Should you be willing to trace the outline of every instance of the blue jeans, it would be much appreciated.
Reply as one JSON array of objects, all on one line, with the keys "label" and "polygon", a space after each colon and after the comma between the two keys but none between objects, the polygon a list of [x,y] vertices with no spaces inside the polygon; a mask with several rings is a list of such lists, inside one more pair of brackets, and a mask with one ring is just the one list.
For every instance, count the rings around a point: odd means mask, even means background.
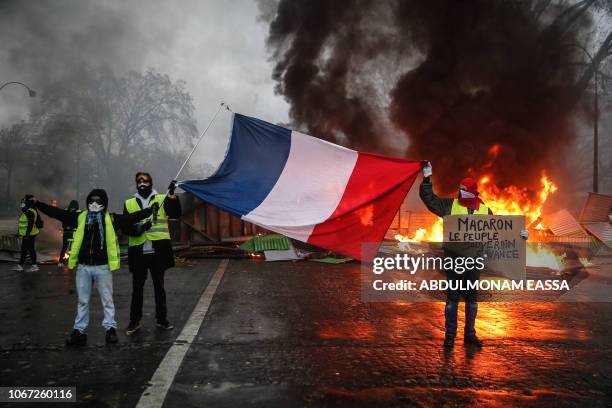
[{"label": "blue jeans", "polygon": [[102,303],[104,314],[102,325],[106,330],[117,327],[115,319],[115,309],[113,301],[113,293],[112,274],[109,270],[108,265],[79,265],[76,271],[76,283],[78,298],[77,314],[73,328],[83,333],[87,327],[89,322],[89,305],[91,296],[92,288],[94,281],[98,290]]}]

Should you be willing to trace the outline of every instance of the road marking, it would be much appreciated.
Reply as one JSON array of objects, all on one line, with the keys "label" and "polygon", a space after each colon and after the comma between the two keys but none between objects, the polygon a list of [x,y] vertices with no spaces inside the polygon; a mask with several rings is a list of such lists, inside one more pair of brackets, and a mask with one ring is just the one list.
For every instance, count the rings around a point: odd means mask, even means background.
[{"label": "road marking", "polygon": [[137,408],[162,407],[164,401],[185,356],[191,344],[195,338],[198,332],[211,303],[213,297],[221,280],[229,262],[229,259],[223,259],[217,269],[195,307],[180,334],[170,348],[149,382],[149,386],[144,390],[136,407]]}]

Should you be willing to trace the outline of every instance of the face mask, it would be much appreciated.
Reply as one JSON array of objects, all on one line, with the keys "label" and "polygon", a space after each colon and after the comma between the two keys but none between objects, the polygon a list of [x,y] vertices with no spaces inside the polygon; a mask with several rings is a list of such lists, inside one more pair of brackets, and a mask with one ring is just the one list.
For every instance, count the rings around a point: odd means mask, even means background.
[{"label": "face mask", "polygon": [[459,196],[462,198],[475,198],[476,196],[476,195],[465,190],[459,190]]},{"label": "face mask", "polygon": [[152,188],[151,183],[149,182],[138,182],[137,185],[137,189],[140,195],[146,198],[147,197],[151,194]]},{"label": "face mask", "polygon": [[99,212],[103,210],[105,206],[96,202],[91,202],[93,203],[88,204],[88,210],[91,212]]}]

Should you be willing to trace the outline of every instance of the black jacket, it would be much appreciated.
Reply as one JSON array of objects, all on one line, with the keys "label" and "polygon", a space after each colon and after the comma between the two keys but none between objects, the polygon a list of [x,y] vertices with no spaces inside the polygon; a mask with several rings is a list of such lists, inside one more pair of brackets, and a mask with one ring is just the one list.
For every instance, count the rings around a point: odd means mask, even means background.
[{"label": "black jacket", "polygon": [[[64,233],[71,234],[75,231],[77,227],[77,223],[69,222],[73,220],[70,220],[62,222],[62,228]],[[66,209],[66,211],[71,212],[77,214],[81,212],[77,209]]]},{"label": "black jacket", "polygon": [[[421,199],[429,210],[440,217],[451,214],[454,198],[445,198],[437,196],[433,191],[433,187],[429,177],[425,177],[420,186],[419,194]],[[444,256],[456,257],[459,256],[465,256],[465,250],[461,243],[457,248],[457,244],[447,242],[443,244]],[[473,271],[467,271],[463,276],[468,276],[473,277],[477,275],[472,275],[472,273],[478,273]],[[475,213],[473,209],[468,208],[468,213],[472,214]],[[490,208],[488,213],[492,215]]]},{"label": "black jacket", "polygon": [[[67,222],[63,222],[62,227],[64,234],[70,236],[74,231],[77,227],[76,223]],[[78,206],[78,202],[76,200],[72,200],[69,205],[66,209],[67,211],[78,212],[79,210]]]},{"label": "black jacket", "polygon": [[[158,267],[163,270],[173,267],[175,265],[173,252],[170,239],[164,240],[156,240],[152,242],[154,253],[150,255],[155,256],[154,264]],[[137,270],[143,266],[143,245],[136,245],[128,248],[128,259],[130,271]],[[172,198],[168,195],[164,201],[164,209],[168,218],[179,218],[182,214],[181,204],[177,197]],[[125,234],[132,236],[137,236],[134,224],[122,228]],[[140,208],[142,208],[142,201],[136,196],[136,200]],[[129,214],[127,208],[124,203],[124,207],[123,214]]]},{"label": "black jacket", "polygon": [[[99,224],[94,224],[90,227],[85,229],[83,240],[78,257],[79,264],[90,265],[103,265],[108,263],[106,248],[106,239],[101,247],[100,243]],[[78,223],[78,217],[81,212],[70,211],[54,207],[38,201],[35,206],[43,213],[64,223]],[[132,214],[126,215],[111,213],[111,217],[113,221],[113,225],[116,231],[121,228],[135,223],[151,215],[152,210],[148,208]]]},{"label": "black jacket", "polygon": [[[429,210],[440,217],[451,214],[451,211],[454,199],[452,198],[445,198],[437,196],[433,191],[433,186],[429,177],[425,177],[420,186],[419,194],[421,199]],[[468,209],[468,214],[473,214],[474,210],[469,208]],[[489,208],[489,214],[492,215],[492,212]]]}]

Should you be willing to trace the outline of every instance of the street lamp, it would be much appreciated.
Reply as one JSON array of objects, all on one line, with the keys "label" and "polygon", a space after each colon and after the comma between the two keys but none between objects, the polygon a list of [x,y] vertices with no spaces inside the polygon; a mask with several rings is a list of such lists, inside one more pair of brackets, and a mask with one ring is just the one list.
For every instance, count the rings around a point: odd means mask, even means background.
[{"label": "street lamp", "polygon": [[34,97],[36,96],[36,92],[23,83],[16,81],[5,82],[1,87],[0,85],[0,90],[1,90],[6,86],[10,84],[17,84],[21,85],[27,89],[30,97]]},{"label": "street lamp", "polygon": [[[593,156],[594,160],[593,169],[593,192],[598,194],[598,122],[599,118],[598,103],[598,67],[595,67],[594,74],[594,118],[593,135],[594,151]],[[586,48],[580,45],[576,44],[568,44],[568,46],[579,48],[589,59],[593,66],[594,61],[593,57]]]}]

